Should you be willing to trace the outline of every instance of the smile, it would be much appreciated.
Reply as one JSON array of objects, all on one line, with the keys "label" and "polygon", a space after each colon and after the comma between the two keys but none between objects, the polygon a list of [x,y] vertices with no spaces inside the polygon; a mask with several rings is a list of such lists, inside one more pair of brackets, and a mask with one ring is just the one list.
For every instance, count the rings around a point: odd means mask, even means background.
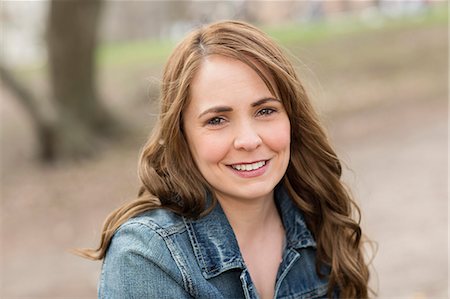
[{"label": "smile", "polygon": [[256,170],[262,167],[266,164],[266,161],[260,161],[258,162],[246,164],[237,164],[231,165],[232,168],[239,171],[251,171]]}]

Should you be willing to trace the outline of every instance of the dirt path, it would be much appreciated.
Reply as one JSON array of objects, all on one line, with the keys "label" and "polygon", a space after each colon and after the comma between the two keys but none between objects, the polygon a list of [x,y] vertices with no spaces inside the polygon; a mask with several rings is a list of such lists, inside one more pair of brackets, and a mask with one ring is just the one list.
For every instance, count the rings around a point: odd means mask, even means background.
[{"label": "dirt path", "polygon": [[347,180],[352,186],[363,210],[364,224],[367,232],[378,244],[379,248],[374,264],[376,270],[373,285],[378,284],[380,298],[447,298],[448,278],[448,234],[447,169],[448,155],[447,132],[448,134],[447,101],[425,101],[383,108],[367,113],[356,114],[336,120],[333,134],[343,158],[347,161],[353,172],[347,172]]}]

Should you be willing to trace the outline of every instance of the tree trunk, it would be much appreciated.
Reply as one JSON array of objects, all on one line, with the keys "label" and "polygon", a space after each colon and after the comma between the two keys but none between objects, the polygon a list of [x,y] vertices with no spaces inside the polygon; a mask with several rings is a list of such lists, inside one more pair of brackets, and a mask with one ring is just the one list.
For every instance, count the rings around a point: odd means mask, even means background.
[{"label": "tree trunk", "polygon": [[72,155],[88,155],[95,150],[95,137],[100,136],[110,137],[117,133],[117,125],[101,103],[96,88],[95,50],[97,43],[97,31],[102,4],[101,0],[51,0],[47,31],[47,44],[49,59],[49,71],[53,97],[58,113],[58,131],[57,152]]}]

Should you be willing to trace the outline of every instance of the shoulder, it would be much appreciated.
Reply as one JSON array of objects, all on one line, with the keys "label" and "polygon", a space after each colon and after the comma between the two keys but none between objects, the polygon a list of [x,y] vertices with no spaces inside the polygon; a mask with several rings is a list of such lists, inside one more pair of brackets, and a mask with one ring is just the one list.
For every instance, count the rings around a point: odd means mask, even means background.
[{"label": "shoulder", "polygon": [[182,233],[186,228],[182,217],[170,211],[161,208],[144,212],[128,220],[118,228],[113,237],[108,252],[112,249],[137,251],[143,253],[149,251],[148,253],[157,251],[158,247],[157,245],[163,245],[165,239],[173,234]]},{"label": "shoulder", "polygon": [[144,231],[146,232],[151,231],[155,233],[164,237],[171,234],[183,232],[186,228],[182,217],[166,209],[158,208],[159,209],[150,210],[142,213],[137,216],[131,218],[118,228],[118,233],[122,230],[131,230]]},{"label": "shoulder", "polygon": [[148,211],[130,219],[119,227],[112,238],[103,263],[99,292],[99,297],[111,298],[110,294],[129,295],[136,295],[147,297],[160,291],[162,285],[171,285],[173,291],[178,290],[177,295],[184,293],[183,282],[183,277],[173,257],[173,245],[170,240],[171,235],[184,232],[185,226],[182,217],[163,209]]},{"label": "shoulder", "polygon": [[159,208],[141,213],[139,215],[129,219],[117,229],[112,238],[107,252],[106,257],[112,259],[126,259],[130,260],[131,257],[137,255],[152,261],[157,261],[158,263],[165,262],[169,263],[172,262],[172,252],[170,239],[172,235],[182,233],[187,230],[182,217],[168,210]]}]

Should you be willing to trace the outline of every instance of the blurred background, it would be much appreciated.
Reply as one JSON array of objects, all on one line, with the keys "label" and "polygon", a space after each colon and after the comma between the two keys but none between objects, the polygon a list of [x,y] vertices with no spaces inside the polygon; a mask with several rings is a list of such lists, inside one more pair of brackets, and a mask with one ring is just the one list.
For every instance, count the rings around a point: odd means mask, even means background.
[{"label": "blurred background", "polygon": [[152,127],[158,111],[158,94],[162,68],[172,49],[185,33],[203,23],[224,19],[246,20],[259,26],[289,51],[328,130],[332,141],[345,165],[344,176],[362,210],[364,231],[378,244],[371,284],[381,298],[447,298],[448,294],[448,101],[448,5],[446,1],[343,1],[131,1],[70,0],[66,1],[0,1],[1,50],[0,54],[1,204],[0,298],[95,298],[101,263],[82,259],[69,253],[70,248],[97,246],[101,225],[110,211],[137,194],[138,182],[136,171],[139,151]]}]

